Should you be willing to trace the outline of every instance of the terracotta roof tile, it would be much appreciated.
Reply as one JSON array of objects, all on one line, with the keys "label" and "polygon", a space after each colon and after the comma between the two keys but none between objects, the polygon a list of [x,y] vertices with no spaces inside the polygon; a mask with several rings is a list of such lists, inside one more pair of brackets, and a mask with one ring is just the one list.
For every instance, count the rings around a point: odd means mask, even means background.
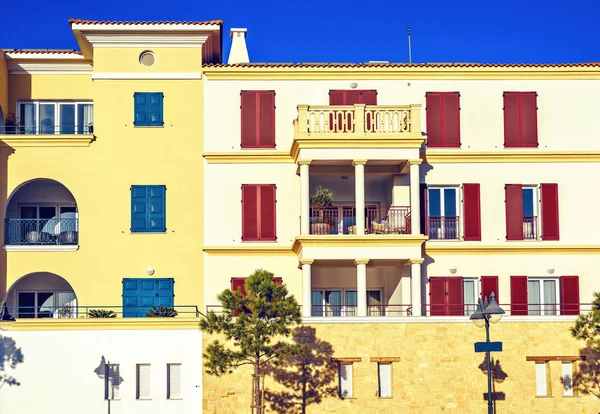
[{"label": "terracotta roof tile", "polygon": [[6,53],[30,54],[60,54],[69,55],[73,54],[78,55],[83,55],[80,51],[75,50],[63,49],[4,49],[3,51]]},{"label": "terracotta roof tile", "polygon": [[576,67],[600,67],[600,62],[566,63],[557,63],[523,64],[516,63],[500,64],[464,63],[385,63],[378,62],[356,63],[334,63],[322,62],[320,63],[250,63],[228,64],[210,64],[205,66],[206,68],[213,67],[226,67],[269,68],[378,68],[474,68],[529,68]]},{"label": "terracotta roof tile", "polygon": [[167,25],[165,24],[174,25],[220,25],[224,24],[222,20],[200,21],[107,21],[93,20],[73,19],[69,19],[69,24],[96,25]]}]

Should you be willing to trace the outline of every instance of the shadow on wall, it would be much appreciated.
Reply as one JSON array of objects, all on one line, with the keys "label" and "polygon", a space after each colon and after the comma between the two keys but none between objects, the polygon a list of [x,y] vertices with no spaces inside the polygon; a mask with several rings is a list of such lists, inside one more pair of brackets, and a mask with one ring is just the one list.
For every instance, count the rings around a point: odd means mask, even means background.
[{"label": "shadow on wall", "polygon": [[107,402],[107,409],[108,414],[111,414],[111,400],[120,398],[119,393],[120,386],[124,379],[120,375],[119,366],[115,364],[117,368],[109,373],[107,368],[112,364],[102,355],[99,365],[94,369],[94,373],[101,379],[103,380],[104,390],[104,397]]},{"label": "shadow on wall", "polygon": [[13,386],[19,386],[21,385],[16,378],[10,375],[7,371],[8,369],[13,370],[17,368],[17,365],[24,362],[24,357],[20,347],[18,348],[15,341],[11,338],[3,336],[0,336],[0,390],[4,385]]},{"label": "shadow on wall", "polygon": [[568,388],[571,383],[574,390],[583,395],[592,395],[600,399],[600,352],[593,348],[587,347],[580,350],[580,355],[586,359],[580,362],[576,370],[574,370],[572,379],[561,377],[561,382],[563,383],[563,387]]},{"label": "shadow on wall", "polygon": [[[5,220],[4,213],[5,213],[7,200],[9,195],[8,190],[7,178],[8,174],[8,159],[10,155],[14,153],[14,148],[7,146],[3,146],[0,136],[0,212],[2,212],[2,216],[0,222],[0,236],[2,239],[0,243],[2,246],[4,243],[4,224]],[[0,249],[0,298],[4,298],[7,290],[7,257],[5,249]]]},{"label": "shadow on wall", "polygon": [[[497,409],[496,404],[497,401],[502,401],[506,400],[506,396],[504,392],[496,392],[496,383],[500,383],[504,382],[508,375],[502,368],[499,360],[495,360],[492,356],[491,360],[492,392],[492,396],[494,412],[495,413]],[[478,367],[487,377],[487,354],[482,363]],[[483,398],[486,402],[488,398],[488,394],[487,392],[483,394]]]},{"label": "shadow on wall", "polygon": [[331,344],[316,338],[316,332],[314,328],[301,326],[295,329],[292,335],[293,341],[300,346],[301,352],[288,360],[286,365],[268,365],[265,369],[265,374],[270,376],[278,383],[286,388],[278,392],[265,390],[265,399],[269,404],[271,409],[280,413],[305,413],[308,405],[321,403],[324,398],[337,396],[337,365],[332,360],[334,351]]}]

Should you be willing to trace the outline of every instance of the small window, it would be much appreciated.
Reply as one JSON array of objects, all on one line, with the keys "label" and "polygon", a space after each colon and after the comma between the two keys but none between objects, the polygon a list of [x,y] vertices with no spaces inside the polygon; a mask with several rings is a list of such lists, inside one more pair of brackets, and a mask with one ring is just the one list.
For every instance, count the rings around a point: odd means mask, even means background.
[{"label": "small window", "polygon": [[167,399],[181,399],[181,364],[167,364]]},{"label": "small window", "polygon": [[146,51],[142,52],[139,58],[139,60],[140,64],[144,66],[149,67],[153,66],[155,64],[156,58],[153,52],[149,51]]},{"label": "small window", "polygon": [[353,394],[352,393],[352,367],[353,369],[352,363],[339,363],[338,370],[339,381],[338,394],[340,398],[351,398]]},{"label": "small window", "polygon": [[105,399],[115,400],[120,398],[120,385],[121,379],[120,375],[119,364],[107,364],[105,370]]},{"label": "small window", "polygon": [[558,295],[558,279],[528,279],[528,287],[527,291],[528,295],[528,315],[557,315],[559,310]]},{"label": "small window", "polygon": [[150,399],[150,364],[137,364],[136,368],[136,399]]},{"label": "small window", "polygon": [[547,396],[547,364],[544,362],[538,362],[535,364],[536,370],[536,396]]},{"label": "small window", "polygon": [[537,188],[534,186],[523,186],[522,191],[522,204],[523,226],[523,240],[536,240],[537,238],[537,198],[536,193]]},{"label": "small window", "polygon": [[478,280],[465,278],[463,281],[463,288],[464,310],[464,315],[467,316],[472,314],[476,309],[477,301],[479,297],[478,292]]},{"label": "small window", "polygon": [[428,187],[428,195],[429,237],[432,240],[455,240],[459,238],[459,213],[457,188],[453,187]]},{"label": "small window", "polygon": [[134,95],[134,126],[139,127],[161,127],[164,125],[163,118],[163,93],[159,92],[136,92]]},{"label": "small window", "polygon": [[573,396],[573,378],[572,362],[562,362],[562,372],[563,396]]},{"label": "small window", "polygon": [[142,232],[166,232],[166,186],[162,185],[133,185],[131,188],[131,233]]},{"label": "small window", "polygon": [[391,391],[391,363],[378,363],[378,396],[381,398],[388,398],[392,396]]}]

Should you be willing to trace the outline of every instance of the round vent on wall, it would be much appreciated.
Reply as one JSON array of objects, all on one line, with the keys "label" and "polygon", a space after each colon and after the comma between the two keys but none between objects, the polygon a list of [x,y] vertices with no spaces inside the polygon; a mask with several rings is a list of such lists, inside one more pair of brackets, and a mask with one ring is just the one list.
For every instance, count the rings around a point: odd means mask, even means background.
[{"label": "round vent on wall", "polygon": [[154,65],[156,60],[156,58],[153,52],[149,51],[145,51],[140,54],[139,61],[143,66],[150,67]]}]

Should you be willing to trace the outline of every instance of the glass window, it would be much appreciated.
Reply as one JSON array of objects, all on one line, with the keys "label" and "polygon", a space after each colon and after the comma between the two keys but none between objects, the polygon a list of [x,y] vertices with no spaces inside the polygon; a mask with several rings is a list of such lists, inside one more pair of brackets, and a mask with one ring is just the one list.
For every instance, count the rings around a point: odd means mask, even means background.
[{"label": "glass window", "polygon": [[322,291],[312,291],[311,294],[311,316],[323,316],[323,295]]},{"label": "glass window", "polygon": [[530,279],[528,282],[528,315],[556,315],[558,310],[557,295],[557,290],[558,284],[556,279]]},{"label": "glass window", "polygon": [[36,302],[35,303],[36,296],[35,292],[18,292],[17,297],[17,309],[18,307],[17,316],[19,318],[35,318],[36,314],[35,308]]},{"label": "glass window", "polygon": [[19,122],[21,127],[21,132],[25,134],[33,134],[37,133],[37,118],[36,103],[21,103],[20,106]]},{"label": "glass window", "polygon": [[341,291],[337,290],[335,291],[325,291],[326,316],[341,316]]},{"label": "glass window", "polygon": [[75,134],[75,104],[59,104],[60,112],[60,134]]},{"label": "glass window", "polygon": [[55,109],[56,105],[53,103],[39,103],[40,134],[56,134],[56,128]]},{"label": "glass window", "polygon": [[476,310],[477,298],[478,298],[477,291],[477,281],[474,279],[463,279],[463,285],[464,309],[464,315],[471,315]]},{"label": "glass window", "polygon": [[458,239],[459,235],[458,228],[458,205],[457,188],[445,187],[438,188],[430,187],[428,191],[429,236],[433,240]]},{"label": "glass window", "polygon": [[535,188],[528,187],[524,187],[522,190],[523,217],[531,217],[535,216]]},{"label": "glass window", "polygon": [[347,398],[352,397],[352,363],[340,363],[338,369],[339,380],[339,384],[338,393],[341,398]]},{"label": "glass window", "polygon": [[89,134],[93,132],[93,104],[77,104],[77,134]]}]

